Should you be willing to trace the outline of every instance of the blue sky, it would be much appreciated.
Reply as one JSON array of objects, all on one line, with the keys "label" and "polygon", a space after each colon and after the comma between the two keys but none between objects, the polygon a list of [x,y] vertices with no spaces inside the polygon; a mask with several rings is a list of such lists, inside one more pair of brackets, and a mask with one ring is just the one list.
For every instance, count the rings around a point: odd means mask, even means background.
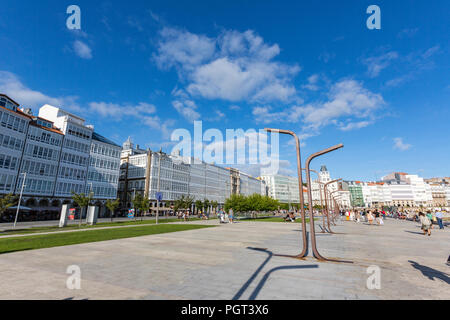
[{"label": "blue sky", "polygon": [[[292,130],[302,136],[302,158],[316,151],[342,142],[346,147],[313,162],[314,169],[325,163],[335,177],[359,180],[373,180],[393,171],[402,171],[427,177],[450,175],[448,139],[450,135],[449,22],[450,3],[444,0],[416,1],[171,1],[0,1],[2,12],[0,23],[0,91],[8,94],[22,105],[36,110],[44,103],[57,105],[82,115],[103,135],[121,144],[129,135],[140,146],[171,151],[170,133],[181,127],[193,131],[193,120],[203,121],[203,129],[216,128],[225,133],[225,129],[275,127]],[[290,137],[281,136],[280,173],[295,174],[295,151]],[[69,31],[66,26],[66,7],[76,3],[81,9],[81,31]],[[381,8],[381,30],[368,30],[366,9],[373,3]],[[257,167],[244,168],[256,176]]]}]

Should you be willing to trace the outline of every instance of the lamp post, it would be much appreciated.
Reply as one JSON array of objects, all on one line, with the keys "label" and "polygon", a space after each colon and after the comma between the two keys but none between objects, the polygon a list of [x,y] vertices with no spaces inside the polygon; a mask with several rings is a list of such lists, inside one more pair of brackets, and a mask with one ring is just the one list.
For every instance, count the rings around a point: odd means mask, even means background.
[{"label": "lamp post", "polygon": [[25,171],[24,173],[20,173],[24,175],[24,178],[22,183],[20,195],[19,200],[17,207],[16,215],[15,218],[14,227],[15,229],[16,225],[20,208],[22,196],[24,187],[25,187],[25,182],[27,173]]},{"label": "lamp post", "polygon": [[298,180],[299,188],[300,208],[301,212],[302,224],[302,228],[303,248],[300,254],[295,257],[302,258],[308,255],[308,246],[306,230],[306,223],[304,203],[302,175],[301,157],[300,152],[300,142],[298,137],[293,131],[277,129],[265,128],[265,131],[270,132],[275,132],[290,135],[294,137],[296,143],[297,159]]},{"label": "lamp post", "polygon": [[[320,198],[321,212],[323,219],[323,227],[321,233],[325,233],[325,217],[323,208],[322,191],[322,187],[320,186],[324,185],[324,183],[319,181],[320,177],[318,172],[315,170],[311,169],[309,170],[317,174],[318,178],[317,184],[318,182],[319,186],[319,190]],[[301,169],[305,171],[306,171],[306,168]],[[310,201],[312,204],[312,199]]]},{"label": "lamp post", "polygon": [[[327,200],[328,185],[342,180],[342,178],[334,180],[333,180],[325,184],[324,187],[325,202],[327,219],[328,231],[328,232],[333,233],[331,230],[330,223],[329,213],[328,198]],[[331,207],[331,202],[330,204]],[[331,201],[331,197],[330,200]]]},{"label": "lamp post", "polygon": [[155,224],[158,224],[159,212],[159,202],[160,194],[159,196],[160,190],[160,181],[161,165],[161,161],[162,151],[160,148],[160,150],[158,153],[159,156],[158,157],[159,160],[158,165],[158,171],[157,188],[157,204],[156,217]]},{"label": "lamp post", "polygon": [[[336,200],[334,196],[333,198],[333,194],[334,194],[340,191],[341,190],[336,190],[332,192],[330,192],[330,208],[331,206],[333,210],[333,214],[332,216],[334,221],[334,217],[336,216],[336,211],[335,213],[336,208],[340,208],[337,206],[337,202]],[[332,201],[334,202],[331,202]]]},{"label": "lamp post", "polygon": [[[309,169],[311,161],[315,158],[333,151],[342,148],[343,144],[338,145],[334,146],[315,153],[309,156],[306,162],[306,175],[308,187],[308,198],[312,200],[311,184],[310,173],[310,169]],[[311,237],[311,241],[313,253],[315,258],[319,260],[328,260],[321,256],[317,249],[316,244],[315,232],[314,215],[311,204],[309,207],[310,227]]]}]

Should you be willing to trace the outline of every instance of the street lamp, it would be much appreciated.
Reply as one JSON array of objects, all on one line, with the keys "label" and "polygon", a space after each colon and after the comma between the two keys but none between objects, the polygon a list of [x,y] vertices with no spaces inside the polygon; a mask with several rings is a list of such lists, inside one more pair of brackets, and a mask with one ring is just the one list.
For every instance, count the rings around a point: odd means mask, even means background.
[{"label": "street lamp", "polygon": [[[310,173],[310,169],[309,169],[311,161],[315,158],[343,147],[343,143],[338,145],[334,146],[315,153],[309,156],[306,162],[306,174],[308,189],[308,198],[312,200],[311,184]],[[315,230],[314,217],[314,213],[310,204],[309,208],[310,226],[311,237],[311,241],[313,253],[315,258],[319,260],[328,260],[321,256],[317,249],[316,244]]]},{"label": "street lamp", "polygon": [[[329,209],[327,196],[327,192],[329,193],[328,189],[328,185],[342,180],[342,178],[334,180],[333,180],[325,184],[324,187],[325,202],[327,218],[328,231],[331,233],[333,233],[330,226]],[[331,197],[330,199],[330,208],[331,206]]]},{"label": "street lamp", "polygon": [[268,132],[273,132],[291,135],[294,137],[296,143],[297,157],[298,180],[299,188],[299,192],[300,204],[302,223],[302,228],[303,248],[300,254],[295,257],[302,258],[308,255],[308,246],[306,228],[306,223],[304,203],[302,176],[301,156],[300,153],[300,143],[299,139],[296,134],[292,131],[288,130],[265,128],[264,130]]},{"label": "street lamp", "polygon": [[[325,233],[325,217],[323,207],[322,193],[322,189],[321,185],[324,185],[324,183],[319,181],[320,177],[319,173],[315,170],[311,169],[309,170],[317,174],[318,178],[318,180],[317,182],[319,185],[320,202],[321,206],[321,212],[323,219],[323,227],[321,233]],[[305,171],[306,171],[306,168],[301,169]],[[308,200],[312,203],[312,199]]]},{"label": "street lamp", "polygon": [[24,173],[20,173],[24,175],[24,178],[22,183],[20,195],[19,200],[17,207],[16,216],[15,215],[14,229],[16,226],[17,220],[20,208],[22,196],[24,187],[25,187],[25,182],[27,174],[25,171]]}]

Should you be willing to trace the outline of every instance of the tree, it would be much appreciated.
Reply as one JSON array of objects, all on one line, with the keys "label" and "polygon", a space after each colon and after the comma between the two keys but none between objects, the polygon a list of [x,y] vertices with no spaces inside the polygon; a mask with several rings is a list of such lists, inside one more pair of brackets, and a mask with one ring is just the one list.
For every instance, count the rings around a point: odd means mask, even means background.
[{"label": "tree", "polygon": [[147,197],[143,197],[143,199],[141,201],[139,209],[140,209],[141,213],[141,222],[143,219],[143,214],[149,211],[150,209],[150,201]]},{"label": "tree", "polygon": [[72,191],[72,198],[75,203],[80,207],[80,214],[79,227],[81,227],[83,212],[85,212],[87,208],[91,202],[93,197],[93,192],[90,192],[87,196],[83,193],[78,194]]},{"label": "tree", "polygon": [[218,202],[216,201],[211,201],[211,205],[214,210],[214,213],[216,213],[216,210],[218,206]]},{"label": "tree", "polygon": [[0,217],[5,213],[7,209],[17,204],[18,204],[18,197],[12,194],[7,194],[0,198]]},{"label": "tree", "polygon": [[[133,207],[139,211],[141,208],[143,204],[144,198],[141,193],[136,193],[134,198],[132,199]],[[137,218],[137,212],[136,211],[134,216],[135,218],[135,222]]]},{"label": "tree", "polygon": [[205,212],[207,212],[210,205],[210,201],[206,199],[204,199],[203,204],[203,210],[204,208],[203,212],[207,211]]},{"label": "tree", "polygon": [[196,200],[195,202],[196,212],[198,215],[198,211],[201,207],[202,209],[203,203],[201,200]]},{"label": "tree", "polygon": [[187,196],[189,197],[184,198],[183,206],[185,206],[182,208],[186,209],[189,209],[190,210],[192,206],[193,202],[194,204],[194,199],[195,198]]},{"label": "tree", "polygon": [[111,222],[113,221],[113,217],[115,210],[119,207],[120,201],[120,199],[116,199],[114,200],[110,199],[106,201],[106,207],[110,210],[111,214]]}]

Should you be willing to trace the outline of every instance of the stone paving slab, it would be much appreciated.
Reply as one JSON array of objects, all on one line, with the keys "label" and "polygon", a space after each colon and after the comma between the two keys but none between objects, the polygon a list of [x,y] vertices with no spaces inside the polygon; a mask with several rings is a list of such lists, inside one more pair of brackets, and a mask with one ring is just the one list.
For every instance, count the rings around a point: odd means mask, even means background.
[{"label": "stone paving slab", "polygon": [[[294,255],[299,253],[301,241],[300,224],[261,222],[241,222],[234,224],[219,225],[216,221],[195,221],[187,223],[218,225],[214,228],[187,231],[27,251],[0,255],[0,299],[211,299],[215,300],[248,299],[450,299],[450,268],[445,263],[450,252],[450,230],[433,230],[431,237],[421,235],[418,223],[388,219],[384,226],[372,226],[350,222],[340,222],[332,229],[340,234],[317,234],[318,251],[324,256],[354,261],[350,263],[320,262],[311,257],[301,260],[277,256],[276,254]],[[66,270],[69,265],[78,265],[81,269],[81,290],[66,289]],[[378,265],[381,270],[381,290],[369,290],[366,286],[368,275],[366,271],[369,265]],[[249,248],[267,248],[266,252]]]}]

